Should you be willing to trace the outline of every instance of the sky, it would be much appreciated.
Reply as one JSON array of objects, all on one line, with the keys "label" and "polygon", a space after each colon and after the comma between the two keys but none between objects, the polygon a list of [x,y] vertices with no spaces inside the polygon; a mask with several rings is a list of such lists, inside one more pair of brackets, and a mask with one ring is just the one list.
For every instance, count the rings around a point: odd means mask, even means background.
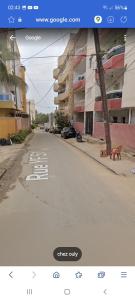
[{"label": "sky", "polygon": [[[26,82],[28,86],[27,97],[28,100],[34,100],[36,104],[36,108],[38,112],[49,113],[55,110],[56,106],[54,104],[54,98],[57,94],[53,90],[52,86],[55,81],[53,78],[53,69],[57,67],[58,56],[62,54],[68,42],[71,30],[67,29],[31,29],[33,30],[26,29],[16,31],[17,42],[19,49],[21,57],[21,63],[25,66],[26,70]],[[41,40],[27,40],[30,36],[35,37],[41,37]],[[49,89],[51,90],[45,98],[45,95]],[[44,57],[46,56],[57,56],[55,57]]]}]

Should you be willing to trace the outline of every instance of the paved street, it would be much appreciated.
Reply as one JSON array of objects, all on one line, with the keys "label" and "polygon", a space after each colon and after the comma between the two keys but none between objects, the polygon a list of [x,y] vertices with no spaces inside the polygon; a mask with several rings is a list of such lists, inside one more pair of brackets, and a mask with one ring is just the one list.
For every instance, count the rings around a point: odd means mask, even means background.
[{"label": "paved street", "polygon": [[[53,135],[44,132],[40,132],[35,134],[32,140],[30,140],[25,152],[20,160],[20,166],[19,175],[15,182],[10,185],[9,189],[0,205],[0,265],[64,265],[68,264],[72,265],[135,265],[135,257],[134,253],[135,245],[135,186],[133,177],[128,178],[115,175],[70,145]],[[60,246],[75,246],[81,248],[83,254],[82,258],[79,262],[67,263],[59,263],[53,259],[53,250]],[[27,177],[35,172],[34,170],[39,169],[40,161],[34,163],[38,154],[45,162],[45,171],[39,181],[36,176]],[[11,172],[16,173],[16,166],[14,166]]]}]

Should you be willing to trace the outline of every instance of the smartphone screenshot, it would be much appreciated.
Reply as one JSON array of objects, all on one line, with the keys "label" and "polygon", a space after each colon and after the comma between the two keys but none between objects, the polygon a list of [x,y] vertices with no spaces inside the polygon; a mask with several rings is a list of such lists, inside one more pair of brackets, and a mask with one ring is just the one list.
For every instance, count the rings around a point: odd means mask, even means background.
[{"label": "smartphone screenshot", "polygon": [[135,299],[134,281],[135,275],[135,87],[135,21],[134,16],[135,4],[127,0],[111,1],[97,0],[96,2],[71,0],[66,1],[20,0],[5,0],[0,6],[0,197],[0,299],[29,300],[67,299],[72,300]]}]

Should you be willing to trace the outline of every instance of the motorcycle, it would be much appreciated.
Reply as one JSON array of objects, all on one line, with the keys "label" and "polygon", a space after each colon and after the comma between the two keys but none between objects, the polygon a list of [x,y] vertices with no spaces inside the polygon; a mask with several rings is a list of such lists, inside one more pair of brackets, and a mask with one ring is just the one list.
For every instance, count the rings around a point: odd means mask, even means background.
[{"label": "motorcycle", "polygon": [[82,142],[82,136],[79,131],[76,135],[76,138],[77,142]]}]

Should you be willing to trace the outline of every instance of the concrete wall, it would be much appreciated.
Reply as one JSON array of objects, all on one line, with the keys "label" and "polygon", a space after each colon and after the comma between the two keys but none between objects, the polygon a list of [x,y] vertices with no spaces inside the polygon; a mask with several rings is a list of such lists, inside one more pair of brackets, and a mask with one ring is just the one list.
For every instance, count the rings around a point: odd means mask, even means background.
[{"label": "concrete wall", "polygon": [[125,46],[125,64],[126,68],[124,76],[123,97],[122,98],[122,107],[135,107],[135,96],[134,92],[135,84],[135,29],[129,29],[127,32],[127,40]]},{"label": "concrete wall", "polygon": [[20,130],[29,128],[30,126],[29,118],[21,118],[5,117],[1,117],[0,120],[0,138],[7,138],[9,134],[13,134],[20,131]]},{"label": "concrete wall", "polygon": [[81,134],[84,133],[84,122],[75,122],[73,125],[76,131],[78,132],[78,130]]},{"label": "concrete wall", "polygon": [[[120,124],[116,123],[114,124],[110,124],[111,134],[112,140],[112,144],[122,145],[125,149],[128,149],[135,150],[135,125],[131,124]],[[102,122],[95,122],[94,125],[94,131],[93,136],[96,138],[104,139],[104,123]]]}]

